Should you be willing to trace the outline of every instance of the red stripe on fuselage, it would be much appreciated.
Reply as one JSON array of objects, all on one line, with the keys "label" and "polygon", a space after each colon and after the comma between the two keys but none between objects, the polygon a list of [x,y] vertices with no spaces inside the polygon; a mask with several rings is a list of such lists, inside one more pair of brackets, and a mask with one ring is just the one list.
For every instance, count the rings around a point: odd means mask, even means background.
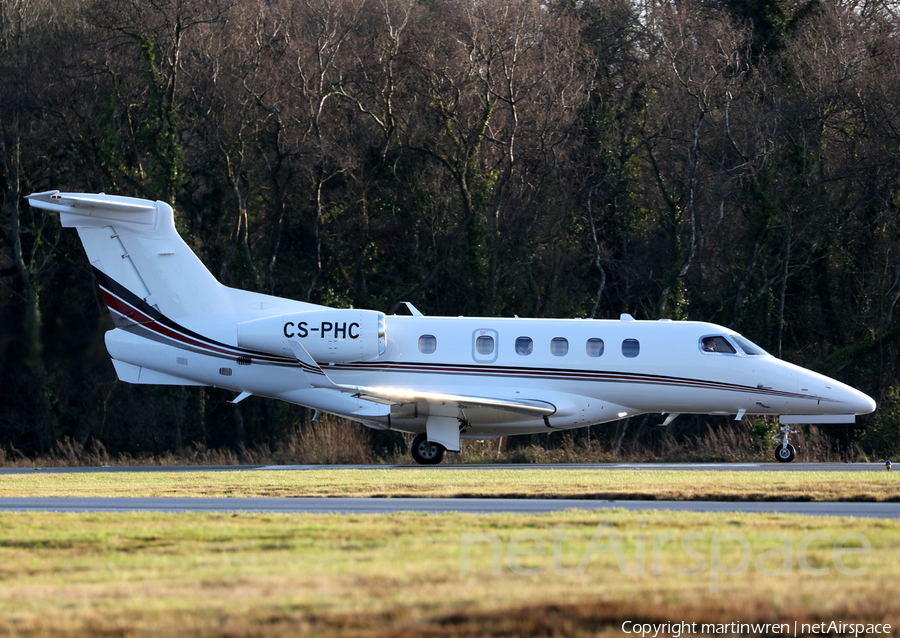
[{"label": "red stripe on fuselage", "polygon": [[[144,327],[156,333],[187,345],[236,358],[244,356],[254,359],[277,363],[294,363],[287,359],[274,356],[261,355],[254,352],[230,350],[190,337],[172,329],[147,315],[105,289],[100,287],[109,308],[120,313]],[[123,312],[121,308],[122,304],[128,308],[128,312]]]},{"label": "red stripe on fuselage", "polygon": [[[710,381],[636,374],[593,371],[562,370],[455,365],[431,365],[396,363],[358,362],[349,364],[336,364],[335,368],[342,371],[422,373],[459,375],[537,377],[548,379],[571,379],[576,380],[619,383],[624,382],[712,389],[797,398],[813,398],[806,395]],[[101,286],[101,290],[109,308],[136,322],[145,328],[182,344],[234,358],[245,356],[255,360],[295,367],[299,365],[302,369],[321,374],[321,370],[309,368],[301,362],[275,356],[262,355],[255,352],[234,350],[185,335],[161,323]],[[820,397],[815,397],[819,400],[827,400]]]}]

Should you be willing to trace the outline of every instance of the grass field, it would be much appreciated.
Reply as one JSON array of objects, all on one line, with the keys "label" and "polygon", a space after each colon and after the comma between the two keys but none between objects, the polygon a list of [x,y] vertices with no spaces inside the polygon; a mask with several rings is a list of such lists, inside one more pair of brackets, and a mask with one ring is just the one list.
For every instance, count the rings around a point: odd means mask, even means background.
[{"label": "grass field", "polygon": [[142,472],[71,474],[40,473],[0,476],[0,496],[181,496],[245,497],[256,496],[456,497],[591,498],[595,499],[718,500],[749,501],[772,500],[835,501],[843,500],[900,501],[900,473],[883,471],[861,472],[786,472],[591,470],[575,469],[470,470],[454,471],[431,469],[398,470],[379,469],[344,469],[339,470],[200,472]]},{"label": "grass field", "polygon": [[[371,636],[567,636],[620,635],[623,622],[771,623],[864,622],[900,623],[895,584],[900,576],[900,522],[889,520],[615,511],[599,513],[569,512],[542,516],[393,514],[389,515],[101,514],[12,513],[0,517],[0,635],[17,636]],[[849,532],[859,553],[836,556],[835,539]],[[494,554],[501,559],[499,574],[494,573]]]},{"label": "grass field", "polygon": [[[234,638],[280,636],[456,637],[473,636],[619,636],[625,622],[714,624],[787,622],[789,626],[831,621],[900,624],[900,604],[895,593],[900,571],[900,520],[607,510],[540,515],[392,514],[380,515],[126,514],[3,513],[0,517],[0,636],[218,636]],[[756,500],[898,500],[900,478],[893,472],[790,473],[615,470],[345,470],[49,474],[0,475],[0,496],[493,496]]]}]

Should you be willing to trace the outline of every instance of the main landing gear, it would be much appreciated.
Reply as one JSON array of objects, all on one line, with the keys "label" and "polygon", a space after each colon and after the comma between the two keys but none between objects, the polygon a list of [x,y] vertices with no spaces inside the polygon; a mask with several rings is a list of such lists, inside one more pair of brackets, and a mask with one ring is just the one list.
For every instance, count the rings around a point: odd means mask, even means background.
[{"label": "main landing gear", "polygon": [[[785,463],[793,461],[795,457],[796,451],[793,445],[788,442],[789,433],[790,434],[798,431],[793,430],[790,425],[782,425],[778,433],[770,439],[779,443],[774,450],[776,459],[780,462]],[[778,438],[780,433],[782,438]]]},{"label": "main landing gear", "polygon": [[411,454],[413,458],[417,463],[425,465],[434,465],[439,464],[442,460],[446,450],[444,446],[427,440],[426,433],[421,433],[415,437],[411,446]]}]

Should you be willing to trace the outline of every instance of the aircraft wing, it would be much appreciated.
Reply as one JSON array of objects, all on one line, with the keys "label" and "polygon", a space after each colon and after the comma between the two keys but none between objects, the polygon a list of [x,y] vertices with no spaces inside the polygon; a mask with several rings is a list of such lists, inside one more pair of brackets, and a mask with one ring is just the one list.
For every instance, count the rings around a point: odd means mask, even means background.
[{"label": "aircraft wing", "polygon": [[427,428],[429,440],[440,443],[451,450],[459,450],[459,418],[473,419],[483,423],[487,421],[508,421],[512,413],[528,419],[545,419],[557,412],[556,406],[549,402],[533,399],[512,399],[416,390],[404,388],[369,386],[354,386],[334,383],[297,340],[287,340],[288,345],[306,372],[311,386],[331,389],[352,394],[357,397],[385,405],[415,407],[420,414],[427,415]]},{"label": "aircraft wing", "polygon": [[512,400],[447,393],[439,393],[416,391],[399,388],[339,386],[335,385],[336,388],[351,392],[356,396],[378,403],[389,405],[401,405],[422,401],[434,406],[454,404],[461,409],[474,409],[499,410],[532,417],[539,418],[552,415],[556,412],[556,407],[547,402],[538,400]]}]

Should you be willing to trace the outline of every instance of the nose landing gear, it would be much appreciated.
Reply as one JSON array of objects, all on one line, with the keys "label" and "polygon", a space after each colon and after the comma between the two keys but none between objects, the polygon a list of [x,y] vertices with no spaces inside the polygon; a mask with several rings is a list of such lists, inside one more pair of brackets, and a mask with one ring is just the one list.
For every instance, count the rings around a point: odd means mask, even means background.
[{"label": "nose landing gear", "polygon": [[[794,446],[788,442],[789,434],[799,431],[793,430],[790,425],[781,425],[778,433],[770,439],[781,444],[776,447],[774,451],[777,461],[784,463],[790,462],[794,460],[796,453]],[[778,438],[780,434],[782,438]]]}]

